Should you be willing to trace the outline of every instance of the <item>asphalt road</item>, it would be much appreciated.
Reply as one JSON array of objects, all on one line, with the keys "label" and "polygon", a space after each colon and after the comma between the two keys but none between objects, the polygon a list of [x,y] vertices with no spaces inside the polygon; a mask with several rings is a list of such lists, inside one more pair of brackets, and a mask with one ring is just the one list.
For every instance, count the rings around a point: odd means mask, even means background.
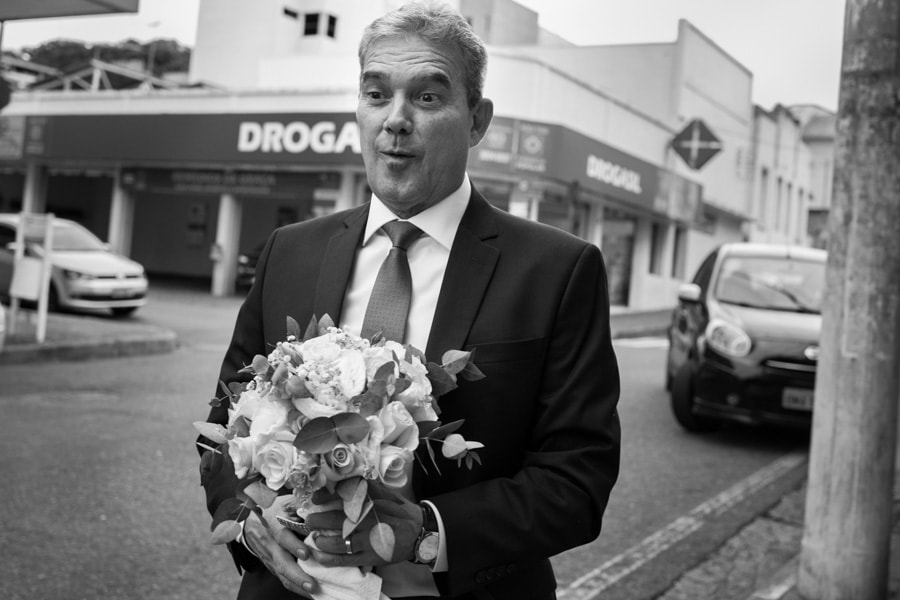
[{"label": "asphalt road", "polygon": [[[220,361],[239,303],[239,298],[211,299],[204,294],[165,287],[152,289],[150,302],[135,318],[166,325],[177,332],[182,345],[172,354],[80,362],[0,366],[0,403],[5,427],[0,439],[0,474],[2,478],[0,538],[5,557],[0,563],[0,599],[164,599],[219,600],[235,597],[239,580],[225,549],[208,545],[208,519],[198,475],[192,421],[205,418]],[[808,443],[806,436],[770,430],[727,428],[715,435],[700,437],[683,433],[671,417],[662,384],[663,342],[623,341],[617,344],[623,383],[620,409],[624,432],[622,471],[598,541],[553,558],[562,588],[618,556],[705,501],[790,452],[803,451]],[[678,554],[699,553],[722,532],[710,529],[707,540],[701,533]],[[640,580],[665,582],[668,561],[640,573]]]}]

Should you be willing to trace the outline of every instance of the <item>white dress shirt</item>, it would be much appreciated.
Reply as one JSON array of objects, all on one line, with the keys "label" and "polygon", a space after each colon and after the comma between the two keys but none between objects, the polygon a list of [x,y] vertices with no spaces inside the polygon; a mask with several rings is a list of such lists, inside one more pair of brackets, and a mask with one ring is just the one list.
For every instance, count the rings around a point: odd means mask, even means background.
[{"label": "white dress shirt", "polygon": [[[466,174],[460,187],[443,200],[407,220],[425,233],[410,245],[407,251],[412,283],[412,294],[404,342],[425,352],[451,248],[471,194],[471,182]],[[361,332],[366,309],[381,265],[393,245],[381,226],[398,218],[373,194],[371,198],[368,218],[362,244],[356,255],[351,279],[345,294],[340,327],[355,333]],[[391,597],[439,595],[426,566],[409,563],[400,563],[379,568],[378,573],[383,577],[383,592]],[[443,523],[436,507],[429,503],[436,517],[440,535],[440,544],[438,558],[432,570],[436,572],[447,571],[448,564]]]}]

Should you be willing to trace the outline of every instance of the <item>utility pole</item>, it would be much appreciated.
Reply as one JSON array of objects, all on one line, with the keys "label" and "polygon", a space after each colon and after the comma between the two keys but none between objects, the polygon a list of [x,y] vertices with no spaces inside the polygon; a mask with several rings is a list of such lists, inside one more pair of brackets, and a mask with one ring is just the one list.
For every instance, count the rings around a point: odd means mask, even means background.
[{"label": "utility pole", "polygon": [[847,0],[838,118],[833,201],[829,225],[828,262],[820,357],[817,371],[816,394],[804,530],[797,590],[805,600],[880,600],[887,598],[900,378],[900,109],[900,0]]}]

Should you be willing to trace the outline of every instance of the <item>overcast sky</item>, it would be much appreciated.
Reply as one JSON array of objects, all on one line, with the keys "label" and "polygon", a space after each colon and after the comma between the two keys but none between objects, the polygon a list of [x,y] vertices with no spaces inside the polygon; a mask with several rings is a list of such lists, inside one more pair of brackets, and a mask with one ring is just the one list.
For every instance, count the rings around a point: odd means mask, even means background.
[{"label": "overcast sky", "polygon": [[[676,38],[678,18],[685,18],[754,74],[753,101],[765,108],[771,108],[776,104],[813,103],[835,111],[837,107],[845,0],[517,0],[537,12],[543,27],[580,45],[623,43],[670,42]],[[177,39],[189,46],[194,42],[198,0],[140,0],[140,12],[136,15],[12,21],[6,23],[3,36],[3,48],[19,48],[62,37],[90,42],[115,42],[131,37],[142,40],[160,37]]]}]

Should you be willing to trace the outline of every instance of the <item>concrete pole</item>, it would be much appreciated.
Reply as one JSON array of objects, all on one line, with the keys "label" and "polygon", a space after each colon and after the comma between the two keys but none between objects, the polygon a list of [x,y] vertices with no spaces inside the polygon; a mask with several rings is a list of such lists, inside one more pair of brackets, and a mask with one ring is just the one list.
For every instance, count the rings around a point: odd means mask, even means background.
[{"label": "concrete pole", "polygon": [[223,194],[220,198],[215,242],[210,254],[213,263],[211,292],[213,296],[222,297],[234,293],[241,226],[242,206],[240,199],[231,194]]},{"label": "concrete pole", "polygon": [[135,198],[127,189],[122,186],[122,172],[119,168],[116,173],[113,186],[108,234],[108,243],[113,250],[125,256],[130,256],[131,252],[135,204]]},{"label": "concrete pole", "polygon": [[798,578],[798,593],[807,600],[880,600],[888,597],[892,498],[900,391],[900,171],[900,115],[896,105],[900,92],[900,1],[847,0],[845,32],[835,160],[834,194],[829,227],[827,289],[823,317],[804,530]]}]

